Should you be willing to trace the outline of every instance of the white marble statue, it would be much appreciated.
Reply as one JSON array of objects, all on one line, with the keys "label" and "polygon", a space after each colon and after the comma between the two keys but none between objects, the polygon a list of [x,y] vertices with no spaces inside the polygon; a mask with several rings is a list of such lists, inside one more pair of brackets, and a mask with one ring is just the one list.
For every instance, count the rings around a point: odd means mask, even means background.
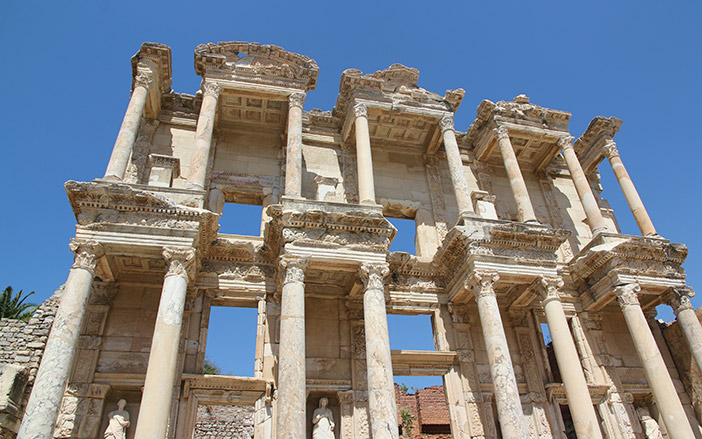
[{"label": "white marble statue", "polygon": [[120,399],[117,404],[119,410],[115,410],[109,413],[109,422],[104,434],[104,439],[126,439],[126,431],[130,424],[129,413],[124,409],[126,405],[126,400]]},{"label": "white marble statue", "polygon": [[648,409],[644,407],[639,407],[636,411],[642,425],[646,439],[663,439],[663,435],[657,422],[651,416]]},{"label": "white marble statue", "polygon": [[319,402],[319,408],[315,409],[312,420],[313,424],[313,439],[334,439],[334,435],[333,430],[335,425],[333,419],[332,411],[328,407],[328,398],[321,398]]}]

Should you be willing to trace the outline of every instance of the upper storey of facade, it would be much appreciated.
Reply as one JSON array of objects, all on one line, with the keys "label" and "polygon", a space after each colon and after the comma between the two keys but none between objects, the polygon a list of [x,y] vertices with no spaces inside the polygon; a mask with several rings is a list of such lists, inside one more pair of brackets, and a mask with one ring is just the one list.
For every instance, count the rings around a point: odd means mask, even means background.
[{"label": "upper storey of facade", "polygon": [[[155,255],[163,245],[196,246],[203,261],[211,259],[275,261],[283,253],[318,258],[319,268],[337,264],[343,270],[365,261],[385,262],[409,276],[426,276],[454,302],[470,295],[463,286],[468,274],[480,269],[498,269],[505,283],[532,277],[578,273],[587,304],[605,304],[612,299],[609,288],[624,281],[615,273],[642,273],[616,259],[618,254],[649,261],[674,268],[661,276],[684,281],[680,265],[687,254],[683,246],[673,246],[658,236],[612,140],[622,121],[598,116],[575,142],[568,129],[570,113],[541,107],[522,94],[509,101],[480,103],[475,120],[462,132],[452,121],[465,93],[463,89],[448,90],[442,95],[420,88],[418,70],[397,64],[369,75],[352,68],[343,72],[334,109],[303,111],[306,93],[315,89],[319,70],[313,59],[273,46],[242,42],[200,44],[195,51],[195,70],[202,78],[201,90],[192,95],[171,90],[170,48],[161,44],[145,43],[133,58],[133,93],[104,177],[92,183],[68,183],[67,189],[79,223],[78,237],[97,237],[97,223],[108,217],[123,225],[111,236],[118,251],[151,245]],[[612,210],[602,196],[596,166],[607,156],[644,237],[621,236]],[[239,237],[217,234],[217,223],[225,203],[264,205],[261,237]],[[416,225],[416,256],[387,251],[396,231],[386,218],[414,218]],[[609,265],[612,273],[595,273],[594,264]],[[148,212],[148,218],[121,218],[136,211]],[[658,293],[671,285],[651,282]],[[601,294],[590,288],[604,281]]]}]

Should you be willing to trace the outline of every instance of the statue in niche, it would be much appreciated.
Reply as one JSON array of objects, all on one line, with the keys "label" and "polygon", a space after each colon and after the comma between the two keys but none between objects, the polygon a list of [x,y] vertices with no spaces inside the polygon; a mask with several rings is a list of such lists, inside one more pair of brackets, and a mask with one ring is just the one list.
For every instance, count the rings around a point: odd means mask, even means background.
[{"label": "statue in niche", "polygon": [[333,430],[335,426],[332,413],[328,406],[328,398],[321,398],[319,402],[319,408],[315,409],[312,420],[313,424],[313,439],[334,439],[334,435]]},{"label": "statue in niche", "polygon": [[649,411],[646,407],[638,407],[636,411],[642,426],[646,439],[664,439],[657,421],[652,418]]},{"label": "statue in niche", "polygon": [[115,410],[109,413],[108,418],[109,416],[108,426],[104,433],[104,439],[126,439],[126,431],[130,424],[129,413],[124,409],[127,403],[125,399],[120,399],[117,404],[119,410]]}]

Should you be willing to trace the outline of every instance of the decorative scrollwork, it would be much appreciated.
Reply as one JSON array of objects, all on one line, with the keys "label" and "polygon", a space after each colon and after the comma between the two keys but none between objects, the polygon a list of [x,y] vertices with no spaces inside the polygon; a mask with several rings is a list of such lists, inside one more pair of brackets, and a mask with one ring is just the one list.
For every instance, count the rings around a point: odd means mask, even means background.
[{"label": "decorative scrollwork", "polygon": [[495,128],[494,127],[493,131],[495,135],[498,140],[502,140],[506,139],[509,140],[509,134],[507,128],[503,126],[499,126]]},{"label": "decorative scrollwork", "polygon": [[72,268],[79,268],[87,270],[94,274],[99,258],[105,254],[101,244],[95,241],[79,241],[75,239],[72,239],[69,245],[70,250],[75,254],[74,261]]},{"label": "decorative scrollwork", "polygon": [[308,259],[289,255],[283,255],[279,261],[279,265],[283,278],[282,285],[296,282],[300,283],[304,282],[304,273],[308,263]]},{"label": "decorative scrollwork", "polygon": [[297,92],[299,93],[292,93],[289,97],[289,108],[296,107],[303,108],[306,96],[305,93],[301,93]]},{"label": "decorative scrollwork", "polygon": [[454,121],[452,116],[448,115],[444,115],[439,121],[439,125],[441,129],[442,133],[448,130],[454,131]]},{"label": "decorative scrollwork", "polygon": [[367,117],[367,107],[364,103],[359,103],[354,106],[353,109],[355,117]]},{"label": "decorative scrollwork", "polygon": [[614,292],[621,307],[622,306],[629,306],[634,305],[638,306],[640,305],[637,294],[641,289],[640,285],[637,283],[631,283],[615,287]]},{"label": "decorative scrollwork", "polygon": [[573,147],[573,143],[574,137],[572,136],[565,136],[558,139],[558,146],[563,150],[568,149],[572,149]]},{"label": "decorative scrollwork", "polygon": [[221,87],[217,84],[213,82],[204,82],[202,86],[204,96],[211,96],[215,98],[216,100],[219,96],[221,91]]},{"label": "decorative scrollwork", "polygon": [[619,157],[619,152],[615,142],[611,139],[606,141],[605,145],[603,146],[603,150],[608,158],[611,159],[615,157]]},{"label": "decorative scrollwork", "polygon": [[389,273],[389,266],[385,263],[362,263],[359,269],[359,274],[366,290],[376,289],[377,290],[384,290],[384,279]]},{"label": "decorative scrollwork", "polygon": [[560,296],[560,290],[564,284],[563,280],[559,277],[540,277],[535,283],[535,289],[538,293],[541,299],[544,304],[550,301],[555,300],[559,300]]},{"label": "decorative scrollwork", "polygon": [[196,258],[196,250],[192,248],[178,247],[164,247],[162,254],[166,261],[167,269],[166,276],[175,276],[192,277],[195,266]]},{"label": "decorative scrollwork", "polygon": [[149,90],[153,84],[154,81],[153,76],[144,72],[139,72],[134,79],[134,87],[142,87]]},{"label": "decorative scrollwork", "polygon": [[470,274],[466,280],[464,285],[467,289],[471,289],[476,297],[491,295],[495,295],[494,284],[499,280],[499,276],[497,272],[489,271],[475,271]]},{"label": "decorative scrollwork", "polygon": [[691,287],[687,286],[680,287],[672,287],[664,297],[665,302],[672,307],[676,316],[681,311],[688,309],[695,310],[690,301],[690,300],[695,294]]}]

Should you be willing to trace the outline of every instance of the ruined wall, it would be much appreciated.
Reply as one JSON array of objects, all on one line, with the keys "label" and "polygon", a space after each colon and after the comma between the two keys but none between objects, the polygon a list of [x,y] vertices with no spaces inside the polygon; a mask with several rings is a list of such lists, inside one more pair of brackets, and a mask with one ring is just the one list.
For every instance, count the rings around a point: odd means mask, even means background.
[{"label": "ruined wall", "polygon": [[252,439],[254,436],[254,407],[224,406],[199,406],[197,410],[197,416],[193,439]]}]

